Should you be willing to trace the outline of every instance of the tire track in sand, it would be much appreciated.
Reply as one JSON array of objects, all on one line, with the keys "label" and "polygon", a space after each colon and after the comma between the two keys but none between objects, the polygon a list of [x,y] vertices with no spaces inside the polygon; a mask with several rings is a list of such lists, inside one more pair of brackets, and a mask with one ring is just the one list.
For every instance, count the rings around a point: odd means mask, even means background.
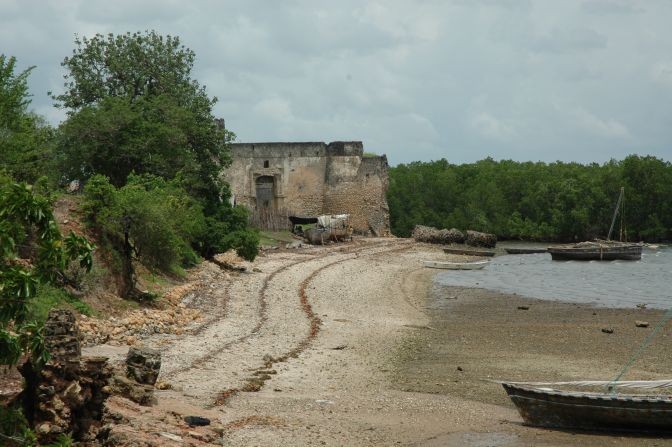
[{"label": "tire track in sand", "polygon": [[[279,274],[299,264],[322,259],[335,253],[339,254],[362,250],[362,246],[358,244],[346,246],[335,250],[325,251],[315,255],[308,254],[302,259],[283,265],[269,273],[263,281],[257,295],[256,311],[254,317],[257,323],[243,334],[223,343],[219,343],[212,348],[208,348],[205,353],[181,366],[168,371],[161,376],[162,380],[174,379],[180,375],[202,367],[223,351],[230,349],[236,345],[244,343],[254,336],[258,334],[267,321],[267,309],[268,305],[266,291],[272,280]],[[229,315],[228,309],[230,292],[233,283],[231,279],[224,285],[226,296],[225,300],[226,308],[218,316],[210,319],[200,327],[191,333],[199,336],[212,328],[216,329],[216,325],[223,322]],[[373,243],[363,249],[372,249],[387,243],[383,241]],[[204,345],[213,340],[212,334],[205,334],[203,341]],[[198,351],[201,349],[192,346],[190,351]],[[271,261],[283,261],[282,257]]]},{"label": "tire track in sand", "polygon": [[[260,390],[271,377],[269,369],[274,365],[297,357],[308,348],[319,333],[322,321],[314,312],[307,296],[306,289],[319,274],[328,269],[345,262],[360,258],[361,251],[352,256],[335,261],[322,266],[314,270],[300,282],[298,290],[299,301],[304,314],[309,323],[309,330],[307,335],[292,348],[278,357],[265,358],[263,366],[253,370],[253,377],[248,377],[242,387],[236,388],[229,388],[219,392],[211,407],[224,405],[228,399],[242,392],[255,392]],[[401,246],[387,250],[376,251],[362,256],[366,257],[375,257],[385,254],[410,250],[412,245]],[[398,245],[398,243],[388,243],[382,242],[378,246],[364,248],[373,250],[386,247],[390,245]],[[269,277],[264,286],[264,293],[272,278]],[[280,269],[274,273],[278,273],[286,269]],[[294,265],[288,265],[288,269]]]}]

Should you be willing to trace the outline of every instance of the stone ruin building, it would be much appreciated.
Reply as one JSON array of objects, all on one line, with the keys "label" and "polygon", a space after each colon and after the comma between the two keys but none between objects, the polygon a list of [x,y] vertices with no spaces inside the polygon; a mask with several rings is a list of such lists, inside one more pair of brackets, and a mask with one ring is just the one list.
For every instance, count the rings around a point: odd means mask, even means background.
[{"label": "stone ruin building", "polygon": [[364,155],[362,142],[338,142],[327,143],[322,142],[268,143],[239,143],[231,144],[233,164],[223,173],[231,188],[232,199],[236,204],[246,206],[254,212],[274,212],[281,215],[294,215],[304,217],[335,214],[350,214],[349,222],[355,233],[381,236],[389,234],[389,212],[386,197],[388,185],[388,167],[386,155],[372,156]]}]

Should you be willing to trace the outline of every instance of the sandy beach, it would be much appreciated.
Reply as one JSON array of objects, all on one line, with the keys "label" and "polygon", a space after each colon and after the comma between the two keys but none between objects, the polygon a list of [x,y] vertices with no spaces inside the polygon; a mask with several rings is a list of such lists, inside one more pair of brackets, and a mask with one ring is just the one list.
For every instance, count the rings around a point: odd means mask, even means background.
[{"label": "sandy beach", "polygon": [[[120,422],[112,431],[116,445],[225,445],[248,446],[289,445],[375,446],[388,445],[437,446],[633,446],[672,445],[672,439],[562,432],[526,427],[499,385],[483,379],[540,380],[611,378],[646,334],[646,329],[635,328],[634,320],[658,321],[661,311],[641,309],[608,309],[532,299],[475,289],[435,289],[431,283],[436,270],[422,268],[422,259],[447,259],[439,247],[394,238],[386,239],[359,239],[347,244],[282,251],[268,251],[239,274],[222,273],[214,264],[203,264],[197,273],[208,278],[209,283],[186,297],[189,305],[202,309],[207,318],[196,328],[181,335],[159,335],[143,340],[144,345],[160,349],[164,360],[160,380],[173,388],[157,392],[158,405],[143,408],[116,397],[110,400],[110,410]],[[665,331],[627,374],[630,379],[666,378],[672,364],[672,352]],[[180,421],[184,415],[200,415],[214,420],[210,427],[190,428]],[[123,347],[97,346],[85,351],[123,356]],[[601,332],[603,326],[615,329],[611,335]]]}]

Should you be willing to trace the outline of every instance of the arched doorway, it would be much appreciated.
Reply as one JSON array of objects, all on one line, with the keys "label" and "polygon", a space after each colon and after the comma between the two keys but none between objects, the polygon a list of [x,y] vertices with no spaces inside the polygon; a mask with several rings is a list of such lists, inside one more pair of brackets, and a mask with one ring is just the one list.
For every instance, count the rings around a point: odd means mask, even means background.
[{"label": "arched doorway", "polygon": [[255,182],[256,190],[256,205],[258,209],[264,208],[267,209],[275,209],[275,201],[274,180],[274,176],[258,176]]}]

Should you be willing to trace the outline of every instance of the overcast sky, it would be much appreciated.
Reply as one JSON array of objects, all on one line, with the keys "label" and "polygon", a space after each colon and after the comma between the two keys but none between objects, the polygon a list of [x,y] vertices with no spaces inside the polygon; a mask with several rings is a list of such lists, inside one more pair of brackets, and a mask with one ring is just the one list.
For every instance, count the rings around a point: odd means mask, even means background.
[{"label": "overcast sky", "polygon": [[62,60],[72,52],[75,34],[118,33],[150,29],[177,36],[197,54],[194,77],[220,100],[214,109],[241,142],[362,140],[367,151],[387,154],[391,164],[444,158],[454,163],[471,162],[490,156],[496,159],[601,162],[635,153],[672,160],[672,2],[667,0],[568,0],[306,1],[92,0],[0,0],[0,53],[17,57],[20,68],[36,65],[30,79],[34,110],[56,125],[65,117],[63,111],[54,108],[46,91],[62,92]]}]

